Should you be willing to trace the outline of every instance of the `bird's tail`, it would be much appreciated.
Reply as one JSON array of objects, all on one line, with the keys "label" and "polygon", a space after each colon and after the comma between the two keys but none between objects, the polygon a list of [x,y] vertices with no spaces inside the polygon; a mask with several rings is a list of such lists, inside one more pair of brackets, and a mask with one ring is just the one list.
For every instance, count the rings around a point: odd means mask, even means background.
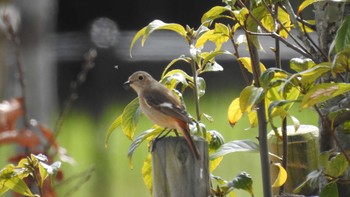
[{"label": "bird's tail", "polygon": [[197,147],[192,138],[189,131],[188,127],[186,123],[185,123],[181,125],[181,131],[186,141],[189,146],[189,147],[196,158],[197,160],[201,160],[201,158],[198,147]]}]

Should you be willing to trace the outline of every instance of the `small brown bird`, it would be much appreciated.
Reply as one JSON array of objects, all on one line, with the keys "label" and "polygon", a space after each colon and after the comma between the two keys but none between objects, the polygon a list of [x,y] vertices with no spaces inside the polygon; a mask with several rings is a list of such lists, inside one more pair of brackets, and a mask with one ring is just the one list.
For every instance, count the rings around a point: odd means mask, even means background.
[{"label": "small brown bird", "polygon": [[146,72],[142,71],[137,71],[130,76],[127,82],[124,83],[124,85],[129,85],[137,94],[139,98],[139,102],[142,110],[145,115],[154,123],[163,128],[168,129],[175,129],[176,131],[180,131],[183,135],[195,157],[200,161],[200,153],[191,136],[188,127],[189,123],[193,122],[181,101],[175,94],[175,93],[167,88],[162,84],[155,80],[151,75]]}]

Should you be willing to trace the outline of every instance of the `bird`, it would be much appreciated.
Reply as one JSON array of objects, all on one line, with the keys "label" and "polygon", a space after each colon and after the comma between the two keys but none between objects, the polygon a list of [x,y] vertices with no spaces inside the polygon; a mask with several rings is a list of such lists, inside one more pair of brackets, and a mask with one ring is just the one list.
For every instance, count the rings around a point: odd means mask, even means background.
[{"label": "bird", "polygon": [[186,110],[184,105],[180,98],[171,90],[156,80],[148,73],[144,71],[137,71],[133,73],[123,85],[127,87],[131,87],[137,94],[139,99],[139,103],[142,111],[150,121],[159,126],[165,129],[180,131],[184,137],[191,151],[198,160],[200,160],[200,154],[198,148],[191,137],[188,125],[194,121]]}]

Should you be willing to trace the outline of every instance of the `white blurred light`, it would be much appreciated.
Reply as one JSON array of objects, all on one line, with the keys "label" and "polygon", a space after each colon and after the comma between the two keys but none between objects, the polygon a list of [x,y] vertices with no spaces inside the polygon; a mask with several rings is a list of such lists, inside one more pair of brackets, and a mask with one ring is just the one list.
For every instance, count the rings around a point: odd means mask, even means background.
[{"label": "white blurred light", "polygon": [[109,48],[115,46],[119,33],[118,27],[117,26],[115,22],[108,18],[102,17],[93,21],[92,25],[91,26],[90,34],[92,42],[98,47],[103,48]]}]

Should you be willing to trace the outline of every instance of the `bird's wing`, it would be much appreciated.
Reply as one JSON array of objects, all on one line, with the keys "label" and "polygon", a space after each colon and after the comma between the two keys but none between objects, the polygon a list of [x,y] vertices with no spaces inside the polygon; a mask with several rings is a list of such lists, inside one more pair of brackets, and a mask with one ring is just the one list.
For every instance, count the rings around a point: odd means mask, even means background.
[{"label": "bird's wing", "polygon": [[183,105],[177,100],[176,100],[172,97],[166,94],[147,94],[147,96],[145,96],[145,100],[148,105],[156,109],[165,114],[184,121],[188,123],[192,122],[192,120],[188,113],[185,109]]}]

